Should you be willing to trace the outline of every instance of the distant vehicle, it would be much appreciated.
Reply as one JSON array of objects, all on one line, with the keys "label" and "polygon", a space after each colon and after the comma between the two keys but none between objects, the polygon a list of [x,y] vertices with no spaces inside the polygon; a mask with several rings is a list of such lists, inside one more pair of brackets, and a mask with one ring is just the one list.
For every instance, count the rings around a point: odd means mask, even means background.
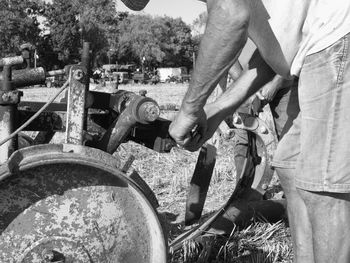
[{"label": "distant vehicle", "polygon": [[118,83],[121,84],[126,84],[133,80],[133,72],[135,71],[136,67],[136,65],[134,64],[127,64],[125,65],[118,65],[118,68],[116,73],[114,73],[118,78]]},{"label": "distant vehicle", "polygon": [[159,68],[157,69],[160,82],[176,82],[176,83],[180,82],[184,82],[189,80],[189,77],[188,72],[186,67],[176,67],[172,68]]},{"label": "distant vehicle", "polygon": [[143,73],[139,71],[135,71],[133,74],[133,82],[136,83],[142,84],[146,84],[147,82],[150,78],[150,77],[147,73]]},{"label": "distant vehicle", "polygon": [[136,65],[134,64],[128,64],[124,65],[118,65],[118,71],[121,72],[127,72],[131,73],[135,71],[136,69]]},{"label": "distant vehicle", "polygon": [[129,83],[130,79],[131,81],[130,74],[127,72],[123,72],[117,71],[119,72],[114,72],[113,74],[114,78],[117,78],[119,84],[125,84]]},{"label": "distant vehicle", "polygon": [[145,84],[155,84],[159,83],[159,76],[157,75],[153,75],[149,73],[144,73],[136,71],[133,75],[133,79],[134,83]]},{"label": "distant vehicle", "polygon": [[118,65],[116,64],[106,64],[102,66],[102,69],[106,71],[107,72],[114,72],[118,70]]},{"label": "distant vehicle", "polygon": [[117,80],[116,76],[114,76],[114,72],[117,72],[118,70],[118,65],[116,64],[106,64],[102,66],[102,69],[104,73],[104,78],[106,78],[110,80],[111,81]]}]

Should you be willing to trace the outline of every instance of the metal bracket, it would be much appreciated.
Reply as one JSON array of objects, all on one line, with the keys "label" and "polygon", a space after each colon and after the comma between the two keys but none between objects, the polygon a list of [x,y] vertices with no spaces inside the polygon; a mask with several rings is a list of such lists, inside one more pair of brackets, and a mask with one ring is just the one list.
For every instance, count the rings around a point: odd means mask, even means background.
[{"label": "metal bracket", "polygon": [[75,65],[71,67],[69,77],[69,85],[67,107],[67,115],[66,128],[67,126],[65,142],[73,144],[82,145],[83,143],[83,134],[85,119],[85,111],[87,91],[86,87],[87,77],[87,69],[80,65]]},{"label": "metal bracket", "polygon": [[23,96],[23,92],[21,91],[15,90],[11,90],[9,91],[0,91],[0,105],[12,105],[19,104],[20,100],[20,97]]}]

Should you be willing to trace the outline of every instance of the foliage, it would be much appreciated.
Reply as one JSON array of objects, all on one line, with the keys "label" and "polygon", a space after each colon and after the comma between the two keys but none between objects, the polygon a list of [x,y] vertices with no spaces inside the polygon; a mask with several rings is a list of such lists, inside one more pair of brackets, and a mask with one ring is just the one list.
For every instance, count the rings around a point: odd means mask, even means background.
[{"label": "foliage", "polygon": [[41,63],[49,69],[75,63],[80,60],[82,41],[90,41],[92,50],[92,58],[95,67],[103,64],[112,63],[126,64],[134,63],[139,66],[154,67],[164,66],[168,67],[185,66],[191,69],[192,63],[192,55],[196,52],[199,41],[198,36],[192,37],[191,27],[183,22],[180,18],[176,19],[168,17],[153,17],[145,15],[135,15],[116,11],[115,0],[53,0],[49,3],[39,0],[0,0],[0,10],[1,18],[0,32],[2,36],[0,40],[0,53],[1,57],[17,54],[22,43],[29,42],[36,46]]},{"label": "foliage", "polygon": [[160,17],[152,18],[151,16],[143,15],[130,15],[121,21],[118,27],[119,31],[119,36],[116,47],[117,60],[121,62],[126,62],[131,60],[135,63],[140,64],[144,62],[151,66],[188,66],[192,63],[191,60],[192,50],[191,29],[180,19],[175,19],[168,17]]},{"label": "foliage", "polygon": [[115,10],[114,2],[110,0],[95,1],[91,0],[53,0],[52,4],[49,4],[45,15],[47,19],[47,25],[50,30],[50,36],[53,46],[53,50],[59,53],[59,59],[64,61],[67,63],[71,63],[80,58],[80,49],[84,40],[90,42],[93,54],[93,58],[97,57],[104,51],[108,50],[111,40],[107,37],[114,34],[110,32],[117,24],[117,18]]},{"label": "foliage", "polygon": [[38,20],[36,15],[40,13],[42,7],[40,1],[18,0],[0,0],[0,56],[3,57],[7,56],[14,55],[19,52],[20,45],[24,43],[29,42],[35,45],[39,40],[39,34],[40,32]]}]

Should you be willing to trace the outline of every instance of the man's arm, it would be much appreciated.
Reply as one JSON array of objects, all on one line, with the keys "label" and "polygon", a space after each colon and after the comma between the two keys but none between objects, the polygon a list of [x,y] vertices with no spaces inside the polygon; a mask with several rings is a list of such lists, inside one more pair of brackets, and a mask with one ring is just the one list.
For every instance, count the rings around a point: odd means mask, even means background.
[{"label": "man's arm", "polygon": [[240,105],[267,83],[271,81],[276,74],[273,71],[266,63],[262,58],[257,50],[253,55],[249,63],[249,67],[248,68],[233,85],[229,87],[229,89],[213,103],[218,109],[224,117],[234,113]]},{"label": "man's arm", "polygon": [[197,58],[196,65],[191,80],[189,88],[183,100],[179,114],[170,127],[170,133],[177,143],[186,147],[187,141],[191,139],[190,131],[196,126],[200,136],[206,131],[206,119],[203,108],[206,103],[207,99],[222,77],[234,63],[246,41],[249,21],[249,10],[245,0],[207,0],[208,12],[208,19],[205,32],[202,38]]},{"label": "man's arm", "polygon": [[202,38],[196,62],[196,66],[193,73],[189,88],[183,100],[182,109],[186,112],[191,113],[203,108],[207,99],[221,78],[228,70],[236,60],[247,39],[247,32],[249,21],[249,10],[244,0],[207,0],[208,12],[208,19],[205,32]]},{"label": "man's arm", "polygon": [[[204,135],[197,141],[192,142],[191,147],[192,150],[198,149],[202,144],[212,136],[221,122],[228,116],[233,114],[238,108],[245,101],[267,83],[271,83],[276,75],[263,59],[257,51],[256,51],[250,60],[248,69],[244,71],[238,79],[214,102],[206,105],[204,108],[207,119],[207,129]],[[277,81],[273,81],[274,84],[279,85],[279,80]]]}]

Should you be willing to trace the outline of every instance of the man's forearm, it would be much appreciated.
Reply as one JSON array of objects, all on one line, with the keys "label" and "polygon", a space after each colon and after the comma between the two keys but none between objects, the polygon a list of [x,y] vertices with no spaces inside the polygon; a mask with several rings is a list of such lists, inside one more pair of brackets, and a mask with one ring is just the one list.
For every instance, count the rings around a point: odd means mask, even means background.
[{"label": "man's forearm", "polygon": [[189,88],[183,100],[182,106],[182,110],[190,114],[202,108],[205,104],[207,99],[221,78],[228,70],[236,60],[247,39],[247,30],[249,18],[248,11],[244,0],[207,0],[208,10],[208,20],[205,32],[202,39],[194,71]]},{"label": "man's forearm", "polygon": [[220,114],[223,118],[235,112],[238,107],[243,103],[251,96],[255,93],[263,86],[267,83],[271,81],[276,74],[272,70],[263,60],[257,51],[253,56],[250,63],[252,64],[247,70],[243,72],[241,76],[228,88],[226,92],[219,97],[214,103],[220,112]]}]

